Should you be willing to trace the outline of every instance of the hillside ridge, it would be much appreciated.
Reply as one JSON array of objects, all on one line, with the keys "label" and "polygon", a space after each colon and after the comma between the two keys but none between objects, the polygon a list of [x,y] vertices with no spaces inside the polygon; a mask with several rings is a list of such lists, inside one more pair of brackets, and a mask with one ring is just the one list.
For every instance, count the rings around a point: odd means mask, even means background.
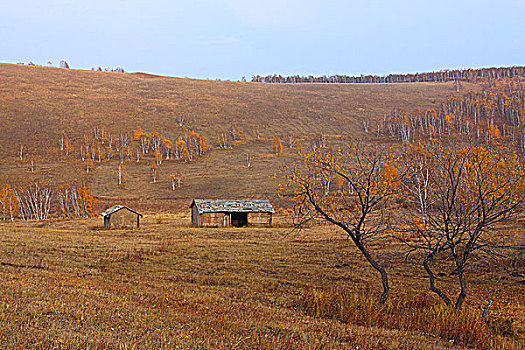
[{"label": "hillside ridge", "polygon": [[[4,131],[0,136],[0,151],[3,155],[0,166],[0,182],[23,186],[35,180],[58,185],[69,184],[76,179],[89,185],[103,205],[119,202],[135,204],[142,208],[177,207],[195,197],[218,198],[274,198],[277,183],[270,177],[285,163],[293,160],[297,151],[288,146],[287,141],[291,134],[306,148],[322,135],[330,142],[342,142],[351,138],[366,139],[371,137],[363,129],[363,120],[377,121],[395,108],[406,110],[435,107],[448,96],[456,94],[454,83],[386,84],[268,84],[196,80],[145,76],[140,73],[112,73],[5,64],[0,64],[0,110]],[[151,173],[153,154],[145,154],[139,162],[126,158],[127,179],[125,184],[119,186],[117,182],[119,155],[114,150],[110,160],[94,158],[92,170],[87,173],[85,161],[81,159],[82,144],[93,139],[94,130],[105,132],[114,138],[133,137],[138,126],[146,133],[157,132],[172,143],[190,130],[205,138],[211,149],[192,161],[169,160],[158,165],[158,178],[154,183]],[[182,174],[184,184],[174,192],[171,188],[169,177],[174,174]],[[272,154],[272,143],[277,136],[283,142],[283,152],[279,155]],[[71,150],[66,154],[60,150],[59,143],[65,135],[70,142]],[[220,147],[222,137],[234,135],[230,147]],[[476,84],[463,83],[462,90],[480,89]],[[252,157],[251,165],[247,166],[247,157]],[[25,154],[19,159],[21,146]],[[34,171],[28,170],[33,162]]]}]

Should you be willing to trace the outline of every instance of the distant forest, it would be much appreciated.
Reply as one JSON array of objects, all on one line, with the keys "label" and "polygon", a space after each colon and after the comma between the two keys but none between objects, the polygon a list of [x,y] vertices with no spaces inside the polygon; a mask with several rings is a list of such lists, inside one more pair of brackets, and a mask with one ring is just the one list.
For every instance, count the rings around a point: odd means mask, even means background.
[{"label": "distant forest", "polygon": [[436,72],[432,72],[408,74],[392,74],[385,76],[365,75],[357,76],[335,75],[328,76],[326,75],[315,77],[311,75],[307,76],[302,76],[298,75],[290,76],[273,75],[263,76],[257,75],[252,77],[252,82],[275,83],[395,83],[418,82],[442,82],[459,80],[475,82],[479,78],[497,79],[506,77],[525,76],[525,66],[515,66],[509,67],[451,70],[444,70]]}]

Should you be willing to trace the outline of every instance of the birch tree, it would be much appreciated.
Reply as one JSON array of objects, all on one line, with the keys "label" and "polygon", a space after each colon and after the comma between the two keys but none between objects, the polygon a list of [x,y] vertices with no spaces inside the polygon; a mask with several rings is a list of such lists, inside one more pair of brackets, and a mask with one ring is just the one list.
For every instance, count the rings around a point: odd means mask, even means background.
[{"label": "birch tree", "polygon": [[176,173],[178,174],[171,174],[170,176],[171,182],[171,186],[172,190],[174,190],[181,187],[182,185],[182,174],[180,173]]},{"label": "birch tree", "polygon": [[118,174],[117,172],[118,178],[118,184],[120,185],[126,181],[126,166],[122,163],[119,162],[118,169]]},{"label": "birch tree", "polygon": [[19,190],[13,190],[20,206],[20,212],[22,220],[41,220],[48,219],[51,208],[51,205],[54,193],[53,189],[47,185],[42,185],[38,182],[34,182],[27,187]]}]

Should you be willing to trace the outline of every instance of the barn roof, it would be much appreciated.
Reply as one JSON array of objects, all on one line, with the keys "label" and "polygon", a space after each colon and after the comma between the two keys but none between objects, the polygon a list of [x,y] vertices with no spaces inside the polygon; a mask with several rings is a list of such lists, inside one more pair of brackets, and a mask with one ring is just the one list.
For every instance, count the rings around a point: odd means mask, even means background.
[{"label": "barn roof", "polygon": [[109,216],[114,213],[122,209],[126,209],[140,216],[142,216],[143,215],[125,206],[121,205],[115,205],[107,209],[100,213],[101,216],[105,217]]},{"label": "barn roof", "polygon": [[264,212],[275,213],[274,209],[269,200],[247,199],[194,199],[190,207],[196,206],[198,210],[199,214],[214,212]]}]

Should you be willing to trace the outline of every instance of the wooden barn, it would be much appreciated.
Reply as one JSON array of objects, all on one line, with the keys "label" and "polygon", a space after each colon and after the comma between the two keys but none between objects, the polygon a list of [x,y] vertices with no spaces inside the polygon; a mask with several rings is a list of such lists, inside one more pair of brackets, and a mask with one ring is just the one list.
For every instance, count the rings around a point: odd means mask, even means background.
[{"label": "wooden barn", "polygon": [[190,206],[192,213],[192,224],[197,226],[218,227],[236,226],[237,227],[252,225],[259,226],[270,226],[272,222],[272,214],[275,212],[271,203],[267,200],[250,200],[246,199],[242,200],[210,199],[194,199]]},{"label": "wooden barn", "polygon": [[107,228],[115,227],[138,228],[140,227],[140,220],[141,214],[125,206],[120,205],[116,205],[103,211],[100,215],[104,217],[104,227]]}]

